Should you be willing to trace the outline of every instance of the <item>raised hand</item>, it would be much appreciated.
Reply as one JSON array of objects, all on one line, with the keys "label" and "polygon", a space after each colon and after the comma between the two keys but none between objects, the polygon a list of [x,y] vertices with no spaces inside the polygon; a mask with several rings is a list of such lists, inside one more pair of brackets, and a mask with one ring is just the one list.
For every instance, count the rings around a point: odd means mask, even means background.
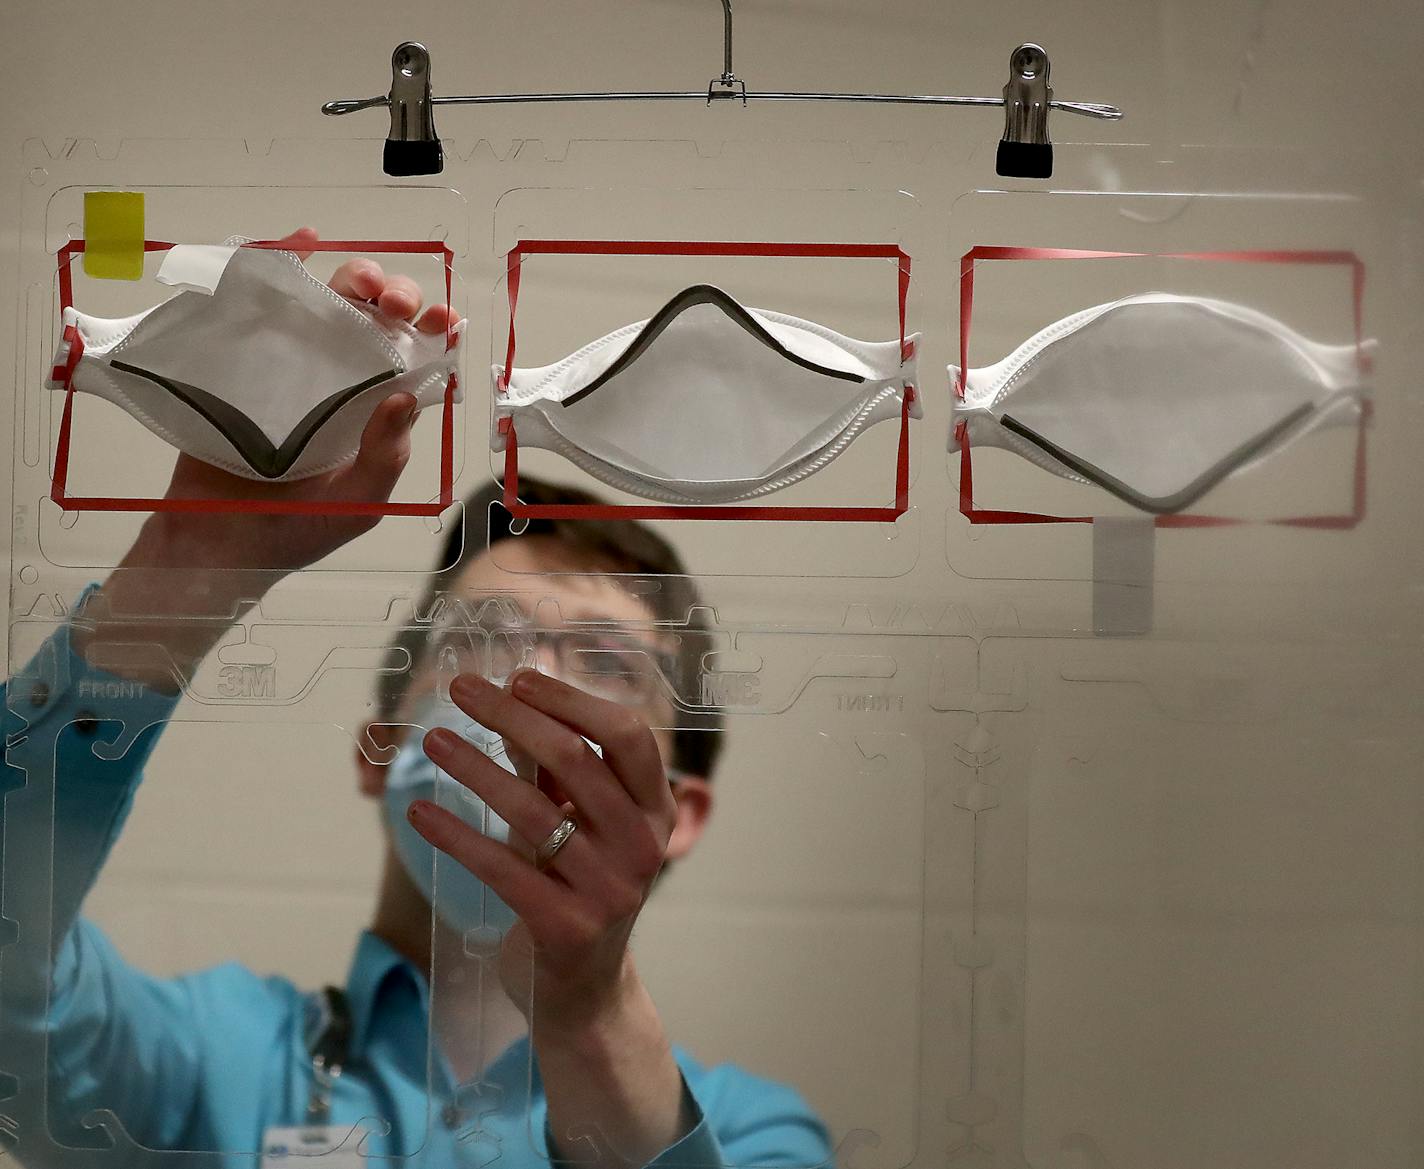
[{"label": "raised hand", "polygon": [[[370,529],[380,519],[377,515],[212,513],[178,510],[151,514],[133,546],[85,610],[86,622],[74,630],[74,648],[110,671],[166,690],[179,686],[243,607],[256,601],[285,574],[306,567]],[[269,483],[240,477],[184,454],[178,455],[165,498],[383,502],[388,499],[410,456],[410,430],[416,418],[416,399],[400,391],[380,402],[365,426],[354,461],[329,473],[291,482]],[[449,305],[437,304],[422,311],[421,289],[405,276],[387,276],[375,260],[360,257],[340,265],[329,285],[342,296],[373,303],[429,334],[440,334],[457,322]],[[318,239],[316,231],[304,227],[281,240],[305,261]]]},{"label": "raised hand", "polygon": [[[352,463],[322,475],[284,483],[266,483],[238,476],[180,453],[165,497],[182,498],[383,502],[389,498],[410,456],[409,432],[416,418],[416,402],[412,394],[395,392],[374,410],[363,432],[358,455]],[[213,567],[289,571],[305,567],[370,529],[380,516],[167,513],[160,525],[190,560],[195,555]],[[345,261],[333,275],[329,287],[349,299],[368,302],[432,335],[443,334],[456,320],[449,305],[436,304],[422,311],[422,289],[407,276],[387,276],[377,261],[363,257]],[[280,240],[305,261],[313,252],[304,246],[317,242],[316,231],[305,227]]]},{"label": "raised hand", "polygon": [[[424,737],[425,752],[447,773],[473,790],[508,823],[519,839],[511,845],[489,839],[449,812],[426,801],[413,801],[409,816],[422,835],[480,877],[520,916],[507,941],[502,970],[515,1000],[531,1014],[570,1027],[583,1025],[618,992],[630,933],[662,862],[676,819],[676,806],[653,734],[640,716],[628,707],[589,695],[555,678],[528,670],[517,673],[507,691],[475,675],[461,675],[450,687],[451,700],[474,719],[503,737],[512,754],[537,765],[540,786],[512,773],[449,730],[437,728]],[[534,852],[568,817],[579,825],[546,866],[535,864]],[[520,1002],[520,987],[528,994],[528,960],[535,961],[534,1002]],[[602,757],[589,746],[587,740],[600,745]]]},{"label": "raised hand", "polygon": [[[597,1133],[594,1169],[616,1169],[644,1163],[690,1131],[696,1120],[683,1095],[682,1080],[655,1006],[637,975],[627,943],[664,858],[678,812],[654,736],[642,717],[628,707],[583,693],[557,679],[528,670],[517,673],[506,691],[474,675],[462,675],[450,685],[450,699],[479,723],[500,733],[523,775],[513,775],[457,735],[438,727],[425,736],[424,749],[443,770],[475,792],[511,826],[511,844],[489,839],[450,812],[424,800],[413,801],[407,814],[424,838],[473,872],[519,915],[501,947],[500,974],[506,990],[528,1018],[548,1101],[551,1133]],[[578,826],[545,865],[537,851],[568,818]],[[538,783],[527,782],[536,767]]]}]

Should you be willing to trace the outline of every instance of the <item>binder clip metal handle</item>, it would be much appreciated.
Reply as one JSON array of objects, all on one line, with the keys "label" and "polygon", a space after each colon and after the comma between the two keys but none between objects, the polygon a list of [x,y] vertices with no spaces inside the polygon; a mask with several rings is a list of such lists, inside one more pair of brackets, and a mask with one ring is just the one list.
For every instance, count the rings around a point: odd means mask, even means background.
[{"label": "binder clip metal handle", "polygon": [[426,46],[409,40],[397,46],[392,57],[392,81],[389,95],[390,130],[384,146],[383,169],[388,175],[399,176],[438,174],[443,170],[443,150],[434,125],[430,56]]},{"label": "binder clip metal handle", "polygon": [[1005,114],[1005,131],[997,149],[996,170],[1000,176],[1028,178],[1050,178],[1053,170],[1053,152],[1048,130],[1048,115],[1053,92],[1049,83],[1050,62],[1044,49],[1035,43],[1024,43],[1016,48],[1010,57],[1010,78],[1003,91]]}]

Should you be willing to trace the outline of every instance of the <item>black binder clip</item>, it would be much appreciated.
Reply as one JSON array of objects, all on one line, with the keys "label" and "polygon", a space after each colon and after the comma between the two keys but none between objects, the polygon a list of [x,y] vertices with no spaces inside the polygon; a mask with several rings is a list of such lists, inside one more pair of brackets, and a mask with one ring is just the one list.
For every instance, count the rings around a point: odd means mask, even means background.
[{"label": "black binder clip", "polygon": [[443,150],[435,129],[430,74],[430,54],[423,44],[411,41],[399,45],[392,55],[392,80],[389,98],[391,123],[383,154],[383,169],[389,176],[404,176],[437,174],[443,171]]},{"label": "black binder clip", "polygon": [[1024,43],[1014,50],[1010,59],[1010,78],[1003,91],[1003,102],[1005,109],[1005,131],[997,149],[996,170],[1000,176],[1026,178],[1050,178],[1053,170],[1053,151],[1048,132],[1048,119],[1052,93],[1049,83],[1049,59],[1044,49],[1035,43]]}]

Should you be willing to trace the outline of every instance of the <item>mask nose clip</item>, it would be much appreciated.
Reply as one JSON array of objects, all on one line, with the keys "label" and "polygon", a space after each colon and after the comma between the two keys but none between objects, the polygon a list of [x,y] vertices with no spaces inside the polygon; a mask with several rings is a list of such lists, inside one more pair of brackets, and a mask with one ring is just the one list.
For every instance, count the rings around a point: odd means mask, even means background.
[{"label": "mask nose clip", "polygon": [[423,44],[409,40],[397,46],[392,56],[392,81],[389,95],[390,131],[384,147],[383,168],[388,175],[399,176],[438,174],[443,170],[443,151],[434,123],[429,52]]},{"label": "mask nose clip", "polygon": [[997,149],[996,170],[1001,177],[1050,178],[1053,170],[1053,151],[1048,132],[1048,118],[1052,92],[1049,82],[1050,62],[1044,49],[1035,43],[1023,43],[1010,56],[1010,78],[1003,91],[1005,114],[1005,130]]}]

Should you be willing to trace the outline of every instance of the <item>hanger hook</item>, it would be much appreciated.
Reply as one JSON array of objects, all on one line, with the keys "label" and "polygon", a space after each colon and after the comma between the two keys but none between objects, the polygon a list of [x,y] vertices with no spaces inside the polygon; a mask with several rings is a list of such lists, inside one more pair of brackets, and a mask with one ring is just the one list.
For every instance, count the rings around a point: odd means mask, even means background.
[{"label": "hanger hook", "polygon": [[724,11],[724,71],[722,80],[729,83],[735,80],[735,75],[733,71],[733,20],[731,0],[722,0]]},{"label": "hanger hook", "polygon": [[747,92],[745,82],[738,78],[733,69],[733,33],[731,0],[721,0],[724,11],[724,70],[719,78],[715,78],[709,83],[707,99],[709,106],[715,97],[741,97],[743,105],[747,105]]}]

